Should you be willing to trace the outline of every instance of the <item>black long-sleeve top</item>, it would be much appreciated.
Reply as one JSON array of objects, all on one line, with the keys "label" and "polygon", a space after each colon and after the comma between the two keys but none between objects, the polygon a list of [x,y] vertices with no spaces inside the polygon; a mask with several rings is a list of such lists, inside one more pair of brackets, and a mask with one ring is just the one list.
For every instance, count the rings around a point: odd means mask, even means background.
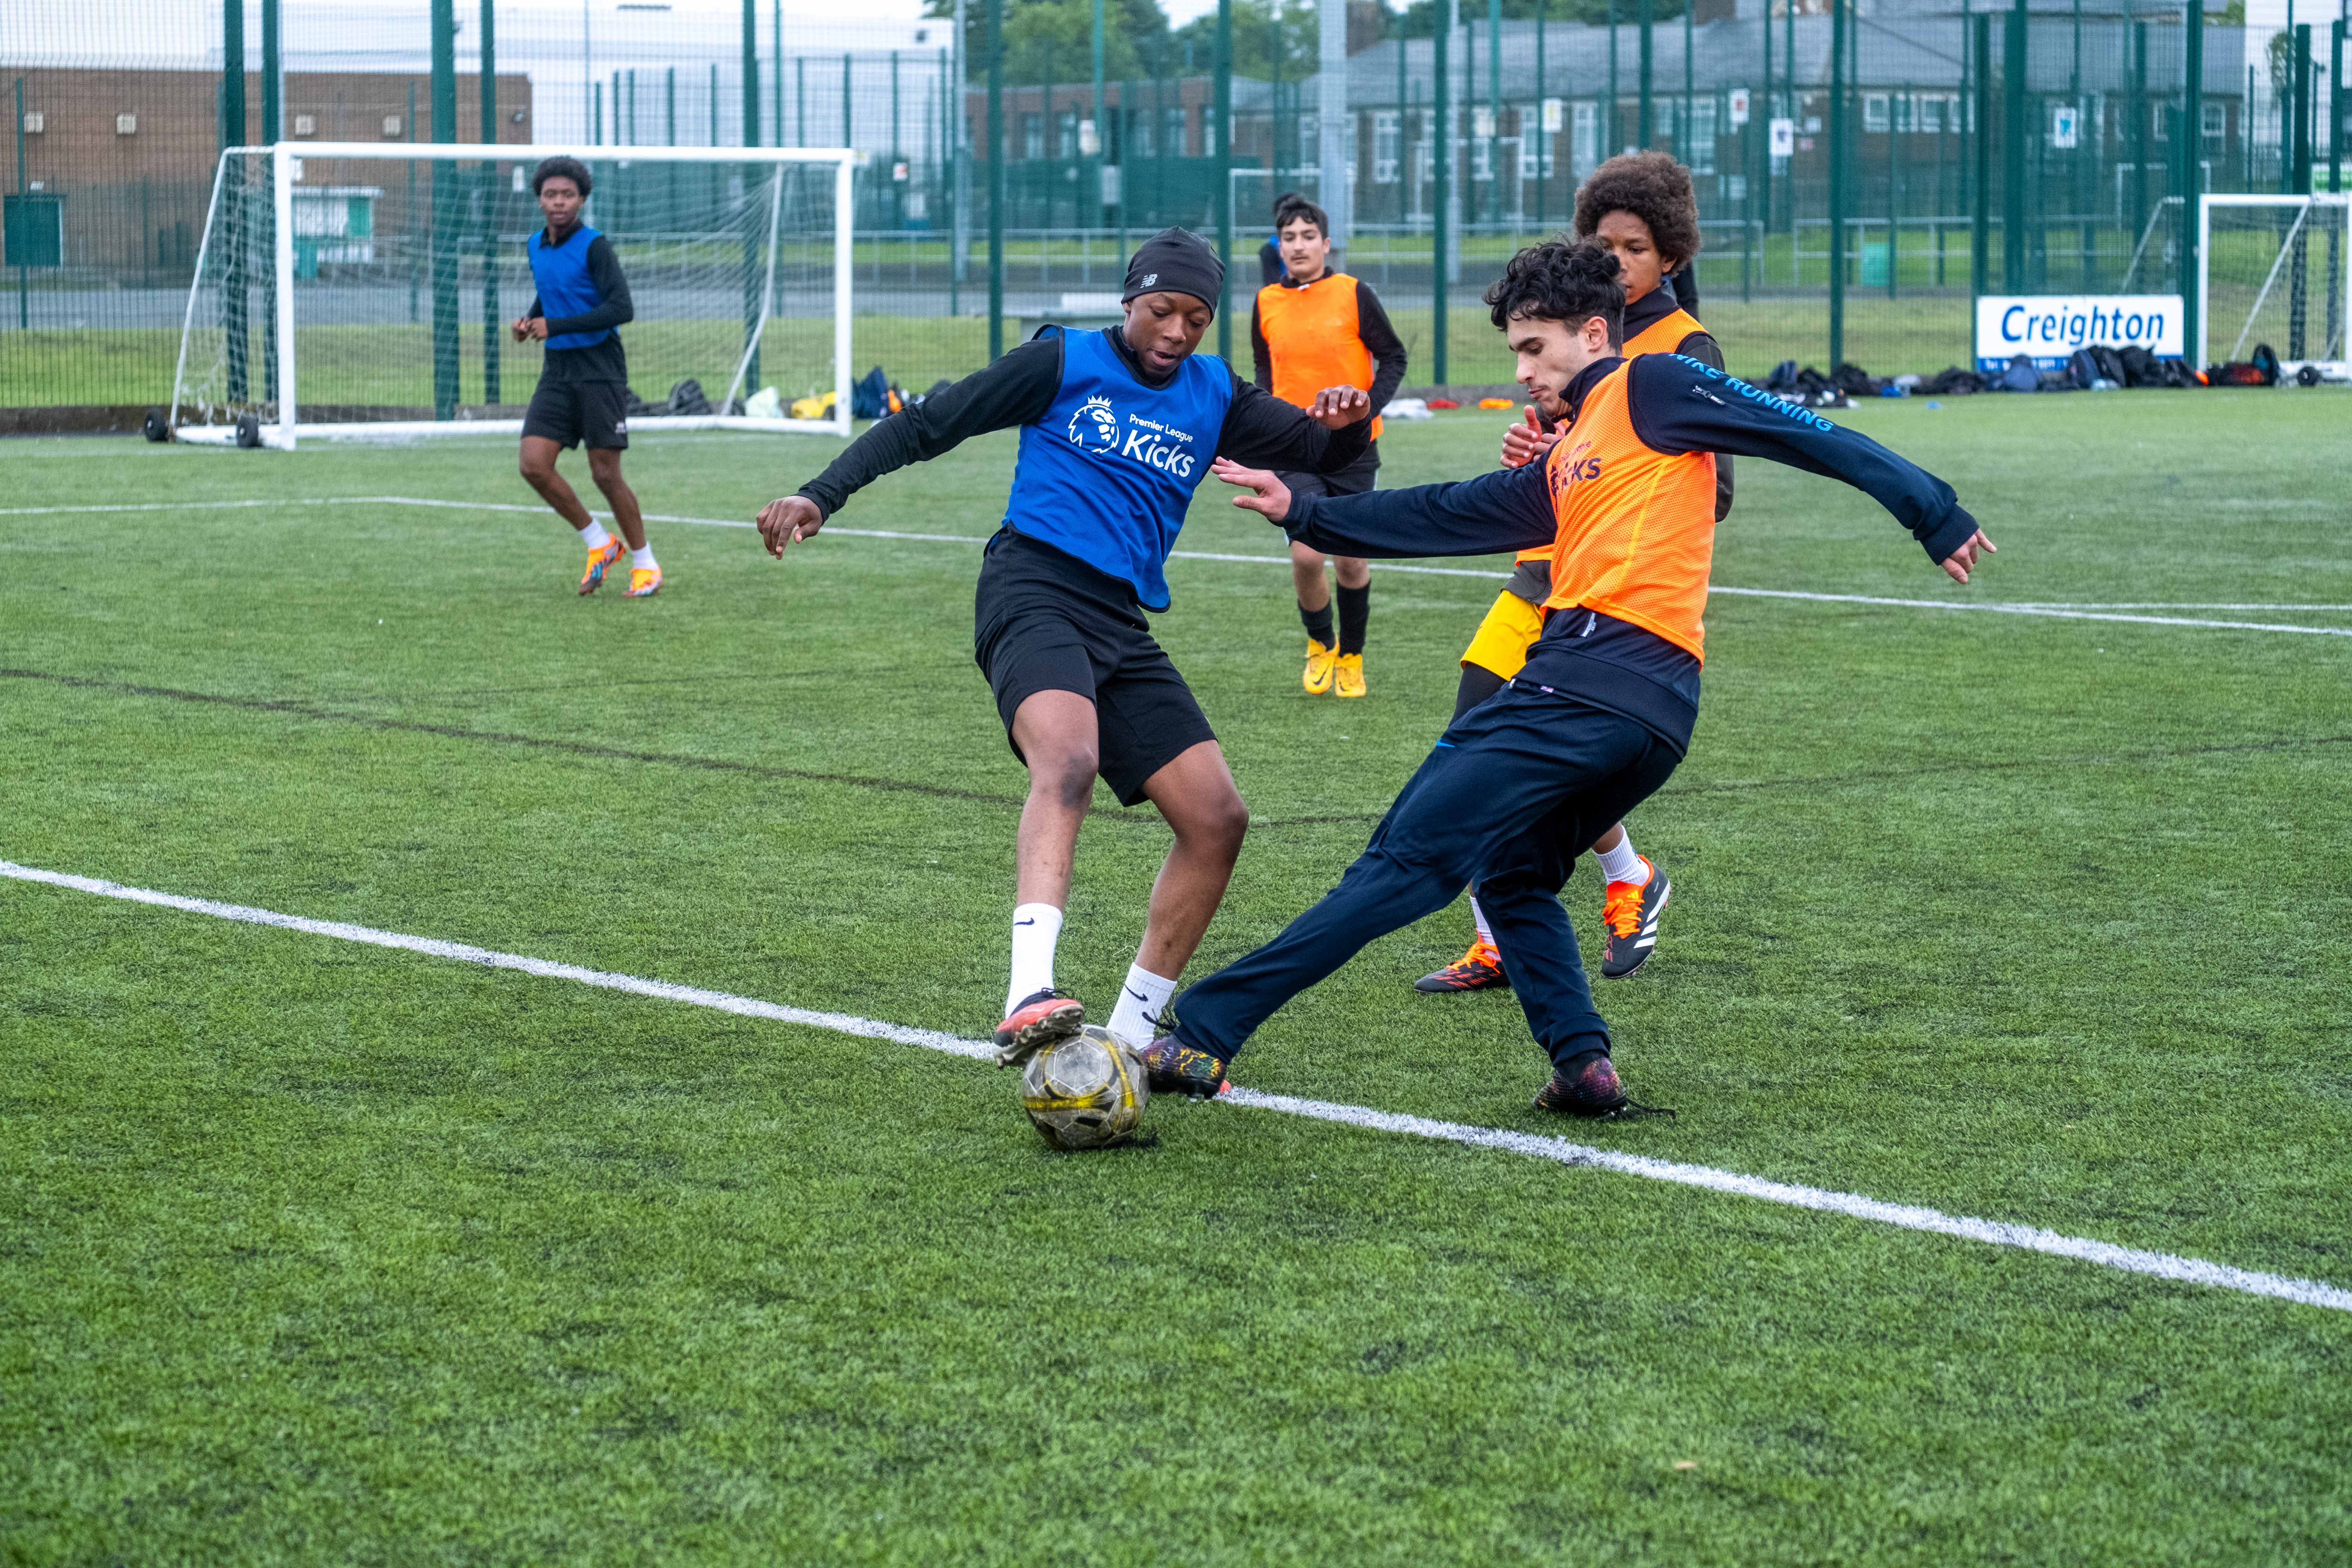
[{"label": "black long-sleeve top", "polygon": [[[1636,437],[1652,449],[1671,455],[1706,451],[1764,458],[1853,485],[1884,506],[1939,563],[1971,539],[1978,526],[1948,484],[1871,439],[1684,355],[1647,354],[1630,362],[1626,404]],[[1321,552],[1377,558],[1488,554],[1531,548],[1551,542],[1559,531],[1545,463],[1536,462],[1462,480],[1342,497],[1295,494],[1283,527],[1292,539]],[[1570,690],[1634,716],[1677,747],[1685,745],[1696,709],[1699,660],[1660,637],[1604,615],[1585,612],[1552,615],[1517,684]],[[1566,397],[1572,417],[1593,385],[1628,361],[1611,357],[1590,366],[1572,381]]]},{"label": "black long-sleeve top", "polygon": [[[1052,407],[1062,381],[1063,333],[1050,330],[1006,353],[992,364],[869,428],[798,491],[829,519],[855,492],[886,473],[945,454],[971,437],[1036,422]],[[1289,471],[1338,472],[1361,458],[1370,443],[1369,417],[1333,432],[1237,374],[1215,452],[1244,464]],[[1119,326],[1102,330],[1123,365],[1147,385],[1159,387],[1173,378],[1147,376]]]},{"label": "black long-sleeve top", "polygon": [[[1407,351],[1371,287],[1359,278],[1355,283],[1359,336],[1373,358],[1372,384],[1368,389],[1373,415],[1378,416],[1395,394],[1408,367]],[[1255,385],[1271,393],[1274,374],[1270,346],[1264,335],[1260,318],[1254,300],[1250,321],[1250,335]],[[1282,288],[1300,287],[1286,278],[1278,280]]]},{"label": "black long-sleeve top", "polygon": [[[581,314],[547,320],[548,338],[614,329],[634,321],[634,304],[627,280],[608,237],[598,233],[590,243],[584,258],[584,267],[598,293],[600,304]],[[581,349],[547,349],[542,378],[560,384],[595,381],[626,381],[625,356],[616,334]],[[525,314],[526,320],[541,316],[543,304],[536,292]]]}]

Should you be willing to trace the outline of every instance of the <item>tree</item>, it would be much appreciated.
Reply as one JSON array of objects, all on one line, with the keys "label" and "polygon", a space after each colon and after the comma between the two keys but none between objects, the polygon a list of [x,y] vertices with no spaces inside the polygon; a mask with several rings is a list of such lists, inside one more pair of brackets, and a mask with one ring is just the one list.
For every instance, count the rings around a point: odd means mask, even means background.
[{"label": "tree", "polygon": [[[1004,0],[1004,81],[1013,85],[1085,82],[1092,79],[1093,0]],[[1169,25],[1154,0],[1105,0],[1105,71],[1107,80],[1117,81],[1171,72],[1181,64],[1181,47],[1171,49]],[[989,27],[986,4],[967,2],[967,47],[971,79],[977,84],[985,79]],[[953,0],[929,0],[927,15],[936,17],[953,17]]]}]

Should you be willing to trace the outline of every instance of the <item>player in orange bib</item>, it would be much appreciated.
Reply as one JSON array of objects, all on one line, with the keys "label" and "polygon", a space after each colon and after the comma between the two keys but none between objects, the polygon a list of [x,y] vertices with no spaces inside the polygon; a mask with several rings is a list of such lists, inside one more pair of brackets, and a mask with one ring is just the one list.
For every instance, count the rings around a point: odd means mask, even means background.
[{"label": "player in orange bib", "polygon": [[[1578,237],[1597,241],[1617,258],[1626,295],[1622,354],[1682,353],[1720,371],[1726,363],[1717,343],[1690,310],[1696,291],[1686,283],[1702,239],[1690,172],[1665,153],[1647,152],[1617,156],[1600,164],[1579,189],[1572,218]],[[1517,569],[1465,650],[1455,717],[1491,696],[1517,673],[1541,627],[1541,605],[1549,593],[1550,552],[1548,545],[1521,552]],[[1605,878],[1603,978],[1620,978],[1641,967],[1654,949],[1659,921],[1672,891],[1669,878],[1635,851],[1622,823],[1612,825],[1592,847]],[[1463,958],[1416,981],[1416,989],[1431,994],[1497,988],[1508,984],[1475,891],[1469,901],[1476,934]],[[1502,462],[1515,468],[1542,456],[1560,434],[1531,405],[1504,437]],[[1732,461],[1725,457],[1717,462],[1716,521],[1727,517],[1732,500]]]},{"label": "player in orange bib", "polygon": [[[1382,430],[1379,414],[1402,380],[1407,353],[1370,285],[1329,268],[1328,222],[1323,209],[1294,192],[1279,197],[1274,212],[1284,274],[1258,290],[1250,325],[1255,384],[1284,401],[1307,408],[1325,386],[1351,385],[1370,392],[1374,443]],[[1324,577],[1326,555],[1294,543],[1291,553],[1299,612],[1309,639],[1302,684],[1308,695],[1365,696],[1363,656],[1370,590],[1368,563],[1357,558],[1329,557],[1337,580],[1337,630],[1334,626],[1334,596]],[[1352,466],[1330,474],[1283,474],[1287,486],[1326,495],[1359,494],[1373,489],[1380,459],[1376,444]]]},{"label": "player in orange bib", "polygon": [[1679,354],[1622,357],[1624,299],[1617,259],[1600,245],[1554,242],[1521,251],[1486,297],[1538,410],[1567,428],[1542,461],[1451,483],[1336,498],[1292,494],[1273,473],[1220,460],[1217,476],[1251,492],[1237,500],[1317,550],[1373,558],[1485,554],[1551,543],[1543,630],[1510,685],[1452,722],[1338,886],[1267,944],[1196,984],[1175,1000],[1175,1024],[1146,1055],[1152,1092],[1208,1095],[1248,1037],[1287,1000],[1331,974],[1365,945],[1449,904],[1467,882],[1479,887],[1511,984],[1552,1073],[1534,1102],[1542,1110],[1607,1118],[1633,1110],[1613,1066],[1609,1028],[1595,1008],[1559,890],[1592,841],[1664,784],[1686,751],[1696,717],[1717,499],[1717,453],[1760,456],[1855,486],[1885,506],[1948,576],[1965,584],[1989,542],[1947,484],[1866,437]]}]

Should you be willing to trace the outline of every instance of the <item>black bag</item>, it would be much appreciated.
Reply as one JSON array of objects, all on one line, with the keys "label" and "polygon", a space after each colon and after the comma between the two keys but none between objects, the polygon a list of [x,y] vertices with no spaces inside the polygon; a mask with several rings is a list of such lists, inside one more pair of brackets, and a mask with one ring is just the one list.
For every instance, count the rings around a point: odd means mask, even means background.
[{"label": "black bag", "polygon": [[2099,378],[2121,387],[2127,384],[2127,378],[2118,351],[2104,345],[2095,345],[2087,350],[2098,372]]},{"label": "black bag", "polygon": [[1797,361],[1791,359],[1781,361],[1763,382],[1762,390],[1777,394],[1788,394],[1799,390]]},{"label": "black bag", "polygon": [[1877,396],[1883,393],[1887,384],[1883,379],[1872,377],[1853,363],[1840,363],[1834,367],[1830,379],[1836,389],[1851,396]]},{"label": "black bag", "polygon": [[1976,372],[1956,366],[1952,366],[1922,383],[1916,391],[1922,395],[1971,395],[1987,390],[1984,378]]},{"label": "black bag", "polygon": [[2154,355],[2143,347],[2132,345],[2120,350],[2116,358],[2123,374],[2121,380],[2128,387],[2161,386],[2167,384]]},{"label": "black bag", "polygon": [[667,412],[674,415],[707,416],[714,411],[698,379],[688,378],[677,383],[671,389]]},{"label": "black bag", "polygon": [[625,388],[625,416],[631,419],[648,416],[659,416],[667,415],[670,411],[668,402],[650,403],[641,398],[632,390]]},{"label": "black bag", "polygon": [[889,381],[881,366],[877,365],[852,385],[851,410],[853,418],[879,419],[888,413]]}]

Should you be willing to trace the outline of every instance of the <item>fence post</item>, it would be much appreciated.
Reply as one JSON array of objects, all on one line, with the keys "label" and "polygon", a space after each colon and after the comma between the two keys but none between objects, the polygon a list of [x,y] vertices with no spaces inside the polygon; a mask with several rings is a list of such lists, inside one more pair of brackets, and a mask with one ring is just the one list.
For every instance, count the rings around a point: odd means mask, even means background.
[{"label": "fence post", "polygon": [[[479,176],[482,197],[482,216],[484,405],[498,405],[502,396],[500,353],[500,304],[498,277],[498,163],[494,160],[484,163]],[[495,0],[480,0],[479,79],[481,142],[493,145],[500,140],[496,89]],[[673,68],[671,92],[671,141],[675,142],[675,72]]]},{"label": "fence post", "polygon": [[1004,0],[988,0],[987,87],[987,112],[989,204],[988,237],[989,306],[988,345],[991,363],[1003,355],[1003,207],[1004,196],[1004,143],[1003,100],[1003,26]]},{"label": "fence post", "polygon": [[2026,154],[2025,110],[2028,65],[2028,0],[2016,0],[2004,26],[2004,143],[2002,205],[2004,230],[2003,288],[2013,294],[2026,287],[2027,239],[2025,216]]},{"label": "fence post", "polygon": [[1218,253],[1223,271],[1223,299],[1215,302],[1219,355],[1230,363],[1232,355],[1231,313],[1234,221],[1231,173],[1233,162],[1232,150],[1233,0],[1219,0],[1213,66],[1216,185],[1213,197],[1218,228]]},{"label": "fence post", "polygon": [[[742,269],[743,332],[747,350],[743,384],[747,398],[761,389],[761,342],[763,275],[761,267],[760,228],[754,218],[760,204],[749,199],[743,217]],[[740,25],[742,145],[754,149],[761,144],[758,42],[757,0],[743,0]],[[744,186],[747,198],[753,196],[757,189],[747,164]]]},{"label": "fence post", "polygon": [[[433,318],[432,329],[436,420],[454,419],[458,400],[459,336],[456,237],[456,184],[451,168],[437,162],[431,168]],[[434,142],[443,144],[456,143],[455,0],[433,0],[431,14],[431,80]]]},{"label": "fence post", "polygon": [[1349,177],[1353,169],[1347,156],[1348,132],[1353,121],[1347,73],[1345,0],[1318,0],[1318,157],[1321,204],[1331,225],[1334,247],[1333,267],[1341,266],[1353,226],[1352,194]]},{"label": "fence post", "polygon": [[1433,384],[1442,388],[1447,382],[1447,267],[1451,243],[1450,205],[1454,135],[1449,54],[1450,37],[1454,24],[1454,0],[1442,0],[1434,8],[1433,29],[1434,114],[1432,137],[1433,160]]},{"label": "fence post", "polygon": [[2203,363],[2202,322],[2198,281],[2201,267],[2199,244],[2202,154],[2202,0],[2184,0],[2184,68],[2182,116],[2176,142],[2181,197],[2179,278],[2183,298],[2183,354],[2192,370]]},{"label": "fence post", "polygon": [[1488,172],[1486,218],[1490,225],[1499,224],[1501,211],[1499,195],[1504,174],[1499,161],[1501,76],[1499,31],[1502,16],[1502,0],[1488,0],[1488,134],[1486,139]]},{"label": "fence post", "polygon": [[1992,16],[1979,12],[1972,17],[1972,39],[1975,68],[1972,96],[1967,106],[1972,131],[1969,164],[1972,229],[1971,261],[1971,298],[1989,293],[1990,283],[1991,88],[1990,45]]},{"label": "fence post", "polygon": [[[1536,0],[1535,14],[1536,37],[1535,59],[1535,162],[1537,192],[1534,228],[1539,237],[1545,229],[1547,185],[1552,173],[1543,154],[1551,148],[1547,139],[1551,133],[1545,127],[1548,82],[1546,66],[1548,22],[1546,0]],[[1572,130],[1567,122],[1565,103],[1562,131],[1570,134],[1573,162]]]},{"label": "fence post", "polygon": [[[234,237],[228,246],[224,279],[224,322],[226,355],[226,399],[233,405],[248,400],[248,353],[245,261],[248,244],[245,217],[244,163],[232,162],[222,182],[222,206],[231,216]],[[223,63],[220,90],[220,145],[224,149],[245,144],[246,133],[243,0],[223,0]]]},{"label": "fence post", "polygon": [[[282,139],[282,74],[280,65],[280,13],[278,0],[261,0],[260,141],[272,147]],[[260,252],[269,259],[262,277],[264,398],[272,404],[278,400],[278,317],[276,251],[276,205],[273,198],[257,223]]]},{"label": "fence post", "polygon": [[[16,187],[19,195],[28,191],[25,137],[24,78],[20,75],[15,79],[15,125],[17,174]],[[28,262],[21,253],[18,257],[20,331],[29,331]]]},{"label": "fence post", "polygon": [[1642,151],[1650,150],[1654,138],[1653,60],[1654,31],[1654,0],[1638,0],[1637,19],[1640,31],[1639,44],[1637,139]]},{"label": "fence post", "polygon": [[1847,84],[1844,42],[1850,0],[1832,0],[1831,79],[1827,124],[1829,163],[1829,288],[1828,351],[1832,373],[1843,360],[1844,263],[1843,239],[1846,210],[1847,141],[1845,121]]}]

